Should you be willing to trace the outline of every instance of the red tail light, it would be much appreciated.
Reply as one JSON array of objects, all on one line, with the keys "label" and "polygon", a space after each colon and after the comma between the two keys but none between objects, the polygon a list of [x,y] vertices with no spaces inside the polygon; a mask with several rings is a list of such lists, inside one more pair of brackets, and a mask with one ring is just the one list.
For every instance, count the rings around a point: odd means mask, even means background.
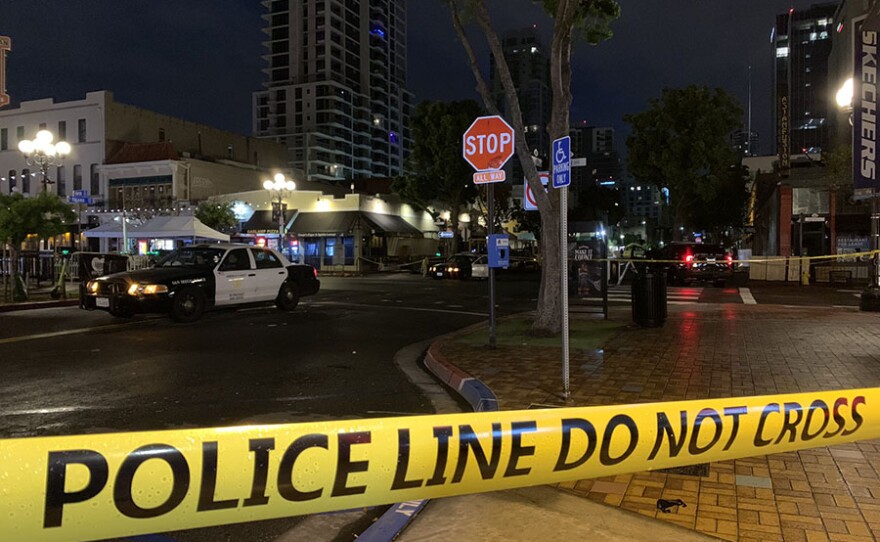
[{"label": "red tail light", "polygon": [[732,265],[733,261],[733,259],[732,255],[728,254],[726,257],[726,262],[727,260],[728,265]]},{"label": "red tail light", "polygon": [[313,267],[313,273],[315,278],[318,278],[318,269]]},{"label": "red tail light", "polygon": [[685,257],[685,262],[689,264],[692,264],[694,259],[694,256],[691,254],[687,254]]}]

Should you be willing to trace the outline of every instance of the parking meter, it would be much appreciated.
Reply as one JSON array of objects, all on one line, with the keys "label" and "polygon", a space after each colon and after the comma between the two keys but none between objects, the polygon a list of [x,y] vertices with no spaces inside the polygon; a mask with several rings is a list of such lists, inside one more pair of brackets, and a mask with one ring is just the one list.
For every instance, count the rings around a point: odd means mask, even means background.
[{"label": "parking meter", "polygon": [[508,268],[510,261],[509,240],[506,234],[493,234],[488,236],[488,266],[491,268]]}]

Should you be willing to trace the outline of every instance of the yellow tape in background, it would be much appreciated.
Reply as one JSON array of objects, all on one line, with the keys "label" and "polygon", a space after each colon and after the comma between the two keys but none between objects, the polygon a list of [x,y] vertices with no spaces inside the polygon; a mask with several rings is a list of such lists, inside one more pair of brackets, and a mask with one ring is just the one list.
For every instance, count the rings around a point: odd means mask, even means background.
[{"label": "yellow tape in background", "polygon": [[880,387],[858,390],[647,404],[409,417],[298,424],[0,440],[0,540],[82,541],[234,523],[596,477],[782,452],[880,437]]}]

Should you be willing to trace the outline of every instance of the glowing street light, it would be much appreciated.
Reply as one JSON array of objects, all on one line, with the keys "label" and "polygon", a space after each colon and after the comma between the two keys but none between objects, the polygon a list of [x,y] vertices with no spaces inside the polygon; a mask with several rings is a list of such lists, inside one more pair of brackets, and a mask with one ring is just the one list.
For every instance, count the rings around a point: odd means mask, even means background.
[{"label": "glowing street light", "polygon": [[288,179],[281,173],[274,174],[274,180],[265,180],[262,187],[269,192],[271,197],[277,197],[277,201],[272,201],[273,213],[273,217],[277,218],[279,229],[279,233],[278,248],[279,252],[283,252],[284,226],[284,215],[285,207],[283,203],[283,197],[290,195],[296,188],[294,181]]},{"label": "glowing street light", "polygon": [[44,129],[39,131],[33,140],[24,139],[19,142],[18,149],[24,155],[26,163],[30,166],[36,166],[40,168],[42,189],[46,193],[49,184],[55,183],[46,176],[49,166],[60,166],[63,160],[71,151],[71,147],[67,142],[61,141],[53,144],[54,136],[50,131]]},{"label": "glowing street light", "polygon": [[848,78],[837,92],[835,97],[837,105],[842,109],[847,109],[852,107],[854,88],[853,78]]}]

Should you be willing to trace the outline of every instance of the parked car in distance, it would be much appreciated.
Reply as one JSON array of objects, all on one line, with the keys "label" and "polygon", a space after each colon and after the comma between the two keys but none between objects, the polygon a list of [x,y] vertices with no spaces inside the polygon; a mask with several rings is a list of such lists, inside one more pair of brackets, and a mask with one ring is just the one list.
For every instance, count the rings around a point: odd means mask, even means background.
[{"label": "parked car in distance", "polygon": [[480,255],[471,263],[472,275],[471,273],[472,278],[488,279],[489,275],[488,256],[486,255]]},{"label": "parked car in distance", "polygon": [[310,265],[292,264],[280,253],[272,249],[234,244],[213,244],[187,247],[173,252],[157,262],[154,267],[102,276],[88,282],[81,300],[81,307],[87,310],[104,310],[117,317],[126,317],[139,313],[168,313],[177,322],[191,322],[200,318],[204,311],[214,307],[272,303],[282,310],[290,311],[296,307],[301,297],[316,294],[320,287],[316,269]]},{"label": "parked car in distance", "polygon": [[435,264],[429,267],[428,276],[437,279],[449,278],[466,280],[472,276],[472,264],[476,257],[475,255],[468,253],[454,255],[442,263]]},{"label": "parked car in distance", "polygon": [[717,244],[678,242],[667,245],[658,252],[655,259],[663,260],[667,271],[667,281],[671,284],[686,285],[697,282],[704,282],[723,287],[727,281],[733,277],[733,254]]}]

